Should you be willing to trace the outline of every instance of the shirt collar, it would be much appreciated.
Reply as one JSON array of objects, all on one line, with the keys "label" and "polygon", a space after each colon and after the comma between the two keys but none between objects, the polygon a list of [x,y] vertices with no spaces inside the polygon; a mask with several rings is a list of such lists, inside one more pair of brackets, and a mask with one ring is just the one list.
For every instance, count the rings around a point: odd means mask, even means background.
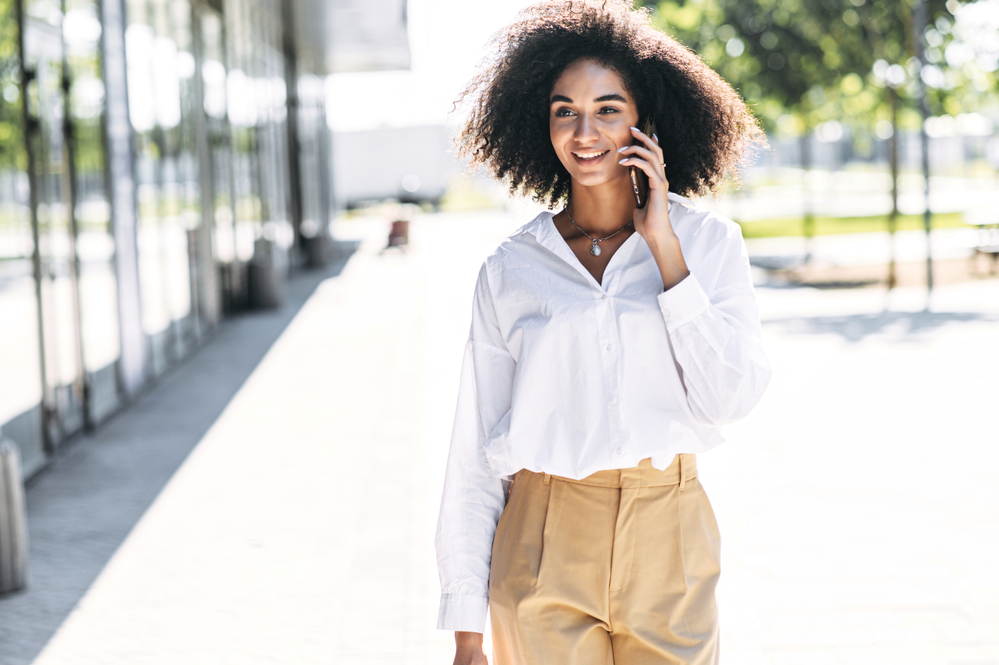
[{"label": "shirt collar", "polygon": [[[523,231],[532,234],[540,244],[560,256],[566,258],[565,254],[571,252],[557,230],[552,220],[556,213],[549,210],[541,212],[536,218],[523,227]],[[693,203],[684,197],[670,192],[668,196],[668,213],[681,212],[684,207],[693,207]],[[673,204],[680,203],[680,208]]]},{"label": "shirt collar", "polygon": [[564,245],[564,241],[559,235],[552,220],[555,213],[549,210],[542,212],[524,227],[524,231],[533,235],[539,244],[557,253],[557,249],[559,246],[558,240]]}]

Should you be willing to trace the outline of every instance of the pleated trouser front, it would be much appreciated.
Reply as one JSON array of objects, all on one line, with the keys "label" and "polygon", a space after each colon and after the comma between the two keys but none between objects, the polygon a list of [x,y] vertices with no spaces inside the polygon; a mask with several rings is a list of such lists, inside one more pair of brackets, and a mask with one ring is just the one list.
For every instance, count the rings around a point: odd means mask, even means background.
[{"label": "pleated trouser front", "polygon": [[599,472],[579,481],[522,470],[516,474],[494,540],[490,577],[490,608],[495,665],[642,665],[647,664],[708,665],[718,663],[718,632],[715,589],[719,575],[720,538],[712,508],[696,476],[695,456],[679,454],[668,469],[656,470],[647,459],[635,468]]}]

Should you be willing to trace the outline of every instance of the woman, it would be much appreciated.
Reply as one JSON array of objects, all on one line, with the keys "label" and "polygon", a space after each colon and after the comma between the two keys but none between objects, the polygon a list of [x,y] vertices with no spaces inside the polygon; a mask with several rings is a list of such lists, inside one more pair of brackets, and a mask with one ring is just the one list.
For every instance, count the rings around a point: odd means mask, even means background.
[{"label": "woman", "polygon": [[[743,417],[758,402],[770,378],[748,262],[739,226],[717,215],[698,211],[685,196],[712,191],[741,158],[746,145],[763,140],[757,124],[738,95],[689,51],[651,26],[648,16],[622,0],[550,1],[534,5],[496,39],[495,57],[464,94],[475,101],[461,139],[465,152],[512,187],[564,208],[557,214],[545,212],[513,234],[483,263],[476,288],[436,541],[443,591],[438,628],[456,631],[456,664],[486,663],[481,637],[490,608],[496,664],[717,663],[718,633],[714,591],[719,572],[719,538],[712,510],[696,476],[695,455],[721,442],[716,426]],[[638,208],[628,167],[638,168],[649,180],[648,203]],[[652,137],[636,129],[650,115],[659,129]]]}]

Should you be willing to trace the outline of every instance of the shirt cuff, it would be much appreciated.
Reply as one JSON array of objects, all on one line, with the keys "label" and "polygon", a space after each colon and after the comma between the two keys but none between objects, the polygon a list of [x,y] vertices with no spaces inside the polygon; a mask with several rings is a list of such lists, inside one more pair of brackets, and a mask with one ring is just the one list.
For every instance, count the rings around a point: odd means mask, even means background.
[{"label": "shirt cuff", "polygon": [[673,332],[677,328],[695,318],[707,310],[710,305],[710,301],[707,295],[692,273],[680,282],[658,296],[658,302],[669,332]]},{"label": "shirt cuff", "polygon": [[442,630],[484,633],[488,603],[488,597],[463,594],[442,594],[437,627]]}]

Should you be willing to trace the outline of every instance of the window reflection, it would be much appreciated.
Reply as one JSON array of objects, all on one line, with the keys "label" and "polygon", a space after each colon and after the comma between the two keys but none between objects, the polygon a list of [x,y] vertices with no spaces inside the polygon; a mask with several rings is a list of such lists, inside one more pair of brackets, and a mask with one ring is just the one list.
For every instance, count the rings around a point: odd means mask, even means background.
[{"label": "window reflection", "polygon": [[196,250],[194,232],[201,223],[201,199],[200,168],[196,146],[195,112],[202,112],[196,103],[195,72],[190,4],[182,1],[132,0],[129,4],[129,25],[126,30],[126,60],[128,67],[130,117],[136,134],[139,214],[137,239],[143,308],[143,327],[150,339],[154,373],[165,367],[169,359],[182,353],[196,331],[195,317],[196,285],[192,280],[192,258]]},{"label": "window reflection", "polygon": [[231,68],[227,88],[229,92],[229,115],[233,130],[233,154],[236,198],[234,235],[237,260],[248,261],[255,252],[255,241],[261,238],[274,242],[277,250],[273,257],[281,270],[287,265],[287,252],[294,240],[288,213],[288,158],[285,108],[284,57],[281,49],[280,8],[277,4],[231,3],[226,5],[229,58]]},{"label": "window reflection", "polygon": [[[198,17],[201,34],[202,71],[206,133],[208,144],[212,203],[211,207],[212,237],[212,248],[215,261],[220,264],[224,275],[222,289],[228,288],[230,302],[233,290],[239,291],[242,285],[233,281],[240,276],[232,267],[237,255],[236,246],[233,190],[235,185],[232,155],[232,134],[228,116],[227,89],[230,78],[224,63],[227,59],[222,19],[216,11],[201,7]],[[228,302],[228,308],[232,308],[234,303]]]},{"label": "window reflection", "polygon": [[[262,252],[279,273],[301,258],[305,242],[324,232],[328,211],[323,80],[307,73],[313,59],[287,60],[282,29],[286,8],[275,0],[125,0],[124,11],[98,0],[22,0],[25,21],[20,26],[14,14],[15,0],[0,0],[0,53],[22,56],[0,58],[0,322],[0,427],[18,434],[27,468],[44,459],[43,438],[52,452],[66,437],[113,412],[124,396],[188,351],[203,329],[217,320],[220,294],[229,310],[246,306],[247,263]],[[301,71],[291,83],[298,104],[288,104],[290,67]]]},{"label": "window reflection", "polygon": [[98,420],[117,403],[113,364],[120,355],[117,291],[113,265],[114,245],[112,234],[108,184],[106,180],[104,147],[101,121],[105,100],[105,90],[102,78],[99,41],[102,32],[96,0],[67,0],[63,32],[70,78],[69,108],[74,132],[77,240],[76,249],[80,264],[79,291],[83,358],[86,371],[98,376],[99,387],[92,388],[91,393],[97,407],[92,419]]},{"label": "window reflection", "polygon": [[[22,101],[18,63],[15,59],[0,60],[0,180],[0,322],[0,365],[4,379],[0,383],[0,423],[5,423],[41,402],[42,390],[40,372],[38,315],[31,259],[34,247],[29,204],[29,187],[21,108]],[[17,53],[18,27],[13,15],[13,3],[8,0],[0,3],[0,53]]]},{"label": "window reflection", "polygon": [[74,143],[64,132],[75,130],[62,86],[64,79],[68,79],[71,54],[65,38],[60,4],[37,1],[25,4],[25,21],[22,25],[24,49],[20,73],[27,116],[23,120],[23,143],[27,159],[26,171],[30,194],[28,204],[37,244],[33,249],[39,361],[41,369],[41,396],[34,408],[40,414],[45,414],[45,439],[52,448],[84,425],[84,384],[80,302],[78,277],[80,273],[76,249],[77,235],[74,231],[76,192]]}]

